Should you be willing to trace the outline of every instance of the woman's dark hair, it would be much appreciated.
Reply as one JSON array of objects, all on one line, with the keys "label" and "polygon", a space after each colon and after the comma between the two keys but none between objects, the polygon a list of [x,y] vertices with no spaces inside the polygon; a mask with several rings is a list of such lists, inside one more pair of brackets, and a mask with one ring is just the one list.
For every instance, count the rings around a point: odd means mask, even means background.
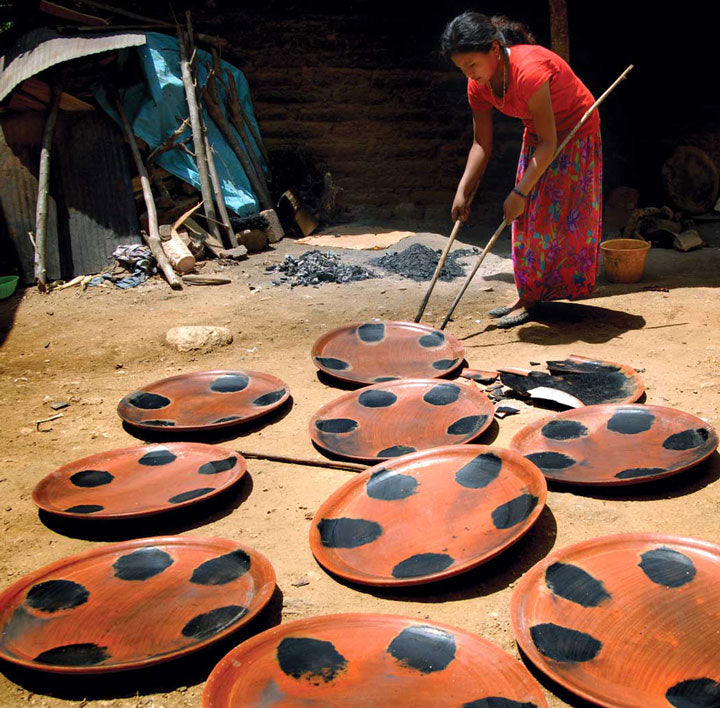
[{"label": "woman's dark hair", "polygon": [[497,41],[501,46],[512,46],[518,44],[537,44],[534,36],[523,23],[512,21],[503,16],[496,16],[490,17],[474,11],[466,11],[449,22],[445,28],[441,40],[441,51],[444,56],[449,57],[454,53],[477,52],[487,53],[491,48],[493,41]]}]

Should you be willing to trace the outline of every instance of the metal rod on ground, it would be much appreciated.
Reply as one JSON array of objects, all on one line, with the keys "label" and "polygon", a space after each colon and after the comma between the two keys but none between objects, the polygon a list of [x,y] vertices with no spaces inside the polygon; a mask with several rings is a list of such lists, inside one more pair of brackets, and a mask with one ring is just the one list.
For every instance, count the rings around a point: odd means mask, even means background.
[{"label": "metal rod on ground", "polygon": [[322,460],[317,460],[298,458],[276,455],[272,455],[238,450],[237,452],[247,459],[256,459],[308,466],[312,466],[335,469],[358,472],[362,472],[369,468],[369,466],[351,463],[341,463]]},{"label": "metal rod on ground", "polygon": [[44,130],[39,168],[35,226],[34,276],[39,292],[46,292],[47,286],[46,247],[47,233],[50,160],[52,141],[62,93],[62,85],[55,85],[53,89],[52,102]]},{"label": "metal rod on ground", "polygon": [[231,223],[225,203],[221,185],[214,158],[212,147],[207,136],[207,132],[204,128],[205,136],[205,145],[209,172],[210,178],[215,196],[218,211],[232,248],[238,246],[238,242]]},{"label": "metal rod on ground", "polygon": [[147,171],[143,162],[134,136],[120,99],[116,95],[115,104],[122,123],[126,139],[130,146],[131,150],[141,182],[144,200],[148,214],[148,226],[149,234],[143,234],[147,244],[171,288],[176,289],[182,289],[182,281],[169,263],[162,248],[159,233],[156,208]]},{"label": "metal rod on ground", "polygon": [[213,193],[211,188],[205,146],[204,131],[197,99],[195,76],[191,64],[193,55],[192,36],[192,29],[189,11],[187,16],[187,31],[177,24],[177,33],[180,51],[180,66],[188,107],[192,133],[194,150],[205,214],[207,218],[207,229],[217,240],[221,241],[213,199]]},{"label": "metal rod on ground", "polygon": [[[556,150],[550,164],[551,164],[593,112],[627,75],[634,66],[630,64],[625,70],[595,102],[586,112]],[[456,307],[480,266],[486,255],[507,224],[504,219],[502,224],[491,238],[471,271],[442,323],[439,328],[444,329],[450,320]],[[536,185],[534,183],[528,187],[528,192]],[[539,180],[543,173],[537,176],[535,183]]]},{"label": "metal rod on ground", "polygon": [[451,247],[456,237],[460,227],[463,222],[458,218],[454,226],[444,250],[439,260],[434,274],[414,321],[420,322],[432,292],[446,261]]}]

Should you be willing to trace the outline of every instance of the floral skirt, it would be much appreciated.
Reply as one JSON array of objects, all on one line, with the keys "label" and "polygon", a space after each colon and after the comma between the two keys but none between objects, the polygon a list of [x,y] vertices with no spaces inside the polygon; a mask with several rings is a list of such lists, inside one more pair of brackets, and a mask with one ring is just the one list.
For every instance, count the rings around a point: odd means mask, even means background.
[{"label": "floral skirt", "polygon": [[[571,140],[547,169],[528,196],[525,212],[512,223],[512,254],[515,282],[520,298],[530,302],[564,299],[578,299],[589,296],[594,289],[599,266],[602,205],[602,150],[600,133],[595,133],[586,137]],[[517,170],[517,182],[521,179],[535,148],[524,143]]]}]

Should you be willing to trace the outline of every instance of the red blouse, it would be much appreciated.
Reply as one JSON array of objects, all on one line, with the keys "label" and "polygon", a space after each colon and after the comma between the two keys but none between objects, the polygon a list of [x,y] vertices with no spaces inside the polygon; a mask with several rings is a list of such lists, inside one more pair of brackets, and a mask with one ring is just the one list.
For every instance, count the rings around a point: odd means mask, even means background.
[{"label": "red blouse", "polygon": [[[538,142],[528,105],[529,99],[546,81],[550,80],[550,92],[559,143],[563,140],[594,102],[593,96],[562,58],[541,45],[516,45],[509,48],[509,63],[510,77],[504,105],[501,109],[502,100],[491,94],[489,85],[482,85],[468,78],[468,100],[471,107],[477,110],[488,110],[494,107],[507,115],[521,119],[526,126],[525,141],[535,146]],[[584,137],[600,131],[600,121],[597,108],[577,133],[575,137]]]}]

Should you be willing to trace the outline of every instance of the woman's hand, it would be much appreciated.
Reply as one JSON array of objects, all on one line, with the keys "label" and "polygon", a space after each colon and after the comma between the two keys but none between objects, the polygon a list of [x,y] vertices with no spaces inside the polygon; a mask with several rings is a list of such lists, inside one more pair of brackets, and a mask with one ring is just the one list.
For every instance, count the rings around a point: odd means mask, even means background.
[{"label": "woman's hand", "polygon": [[503,208],[505,221],[509,224],[522,214],[525,210],[525,199],[514,192],[511,192],[505,200]]},{"label": "woman's hand", "polygon": [[465,192],[462,186],[458,186],[453,202],[451,210],[452,221],[455,222],[459,219],[464,223],[469,219],[470,207],[472,199],[472,195],[466,196]]}]

